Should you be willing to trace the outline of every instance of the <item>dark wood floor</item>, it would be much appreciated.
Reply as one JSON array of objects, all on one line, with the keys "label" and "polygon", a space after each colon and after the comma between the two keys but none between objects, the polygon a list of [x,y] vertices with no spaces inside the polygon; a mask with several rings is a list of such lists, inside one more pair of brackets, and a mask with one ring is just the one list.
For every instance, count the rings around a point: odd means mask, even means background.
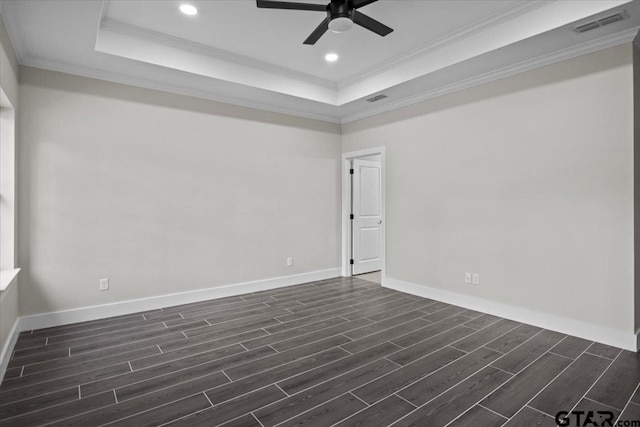
[{"label": "dark wood floor", "polygon": [[561,410],[611,411],[619,420],[640,420],[640,358],[634,353],[466,309],[393,291],[357,278],[336,279],[96,321],[21,333],[0,390],[0,426],[66,425],[77,426],[119,425],[136,427],[165,425],[186,426],[390,426],[556,426],[553,416]]}]

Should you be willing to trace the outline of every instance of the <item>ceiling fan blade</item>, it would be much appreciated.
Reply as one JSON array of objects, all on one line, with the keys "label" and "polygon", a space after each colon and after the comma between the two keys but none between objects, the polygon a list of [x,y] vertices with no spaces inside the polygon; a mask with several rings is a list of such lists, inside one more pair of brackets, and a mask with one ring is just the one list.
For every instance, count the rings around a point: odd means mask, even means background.
[{"label": "ceiling fan blade", "polygon": [[353,5],[354,9],[357,9],[378,1],[379,0],[353,0]]},{"label": "ceiling fan blade", "polygon": [[319,11],[326,12],[326,6],[324,5],[304,3],[281,1],[263,0],[256,0],[257,6],[259,8],[283,9],[292,10],[298,10]]},{"label": "ceiling fan blade", "polygon": [[329,18],[324,19],[321,23],[311,34],[304,42],[303,44],[310,45],[314,45],[328,30]]},{"label": "ceiling fan blade", "polygon": [[354,10],[354,23],[355,23],[383,37],[387,35],[394,30],[390,28],[376,20],[365,15],[359,12]]}]

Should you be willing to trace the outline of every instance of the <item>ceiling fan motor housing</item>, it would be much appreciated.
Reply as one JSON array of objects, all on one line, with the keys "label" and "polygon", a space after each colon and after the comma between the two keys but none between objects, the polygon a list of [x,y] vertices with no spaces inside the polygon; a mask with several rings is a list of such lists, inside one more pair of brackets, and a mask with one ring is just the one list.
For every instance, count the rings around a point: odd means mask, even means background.
[{"label": "ceiling fan motor housing", "polygon": [[326,12],[327,16],[303,43],[306,45],[313,45],[329,30],[338,33],[347,31],[355,25],[358,25],[383,37],[394,31],[393,29],[364,14],[357,10],[358,9],[373,3],[379,0],[331,0],[326,6],[316,3],[305,3],[289,1],[271,0],[256,0],[257,7],[261,8],[310,11]]},{"label": "ceiling fan motor housing", "polygon": [[343,0],[332,0],[327,6],[327,12],[330,19],[334,19],[340,17],[345,17],[353,20],[353,13],[354,9],[353,5],[351,1]]}]

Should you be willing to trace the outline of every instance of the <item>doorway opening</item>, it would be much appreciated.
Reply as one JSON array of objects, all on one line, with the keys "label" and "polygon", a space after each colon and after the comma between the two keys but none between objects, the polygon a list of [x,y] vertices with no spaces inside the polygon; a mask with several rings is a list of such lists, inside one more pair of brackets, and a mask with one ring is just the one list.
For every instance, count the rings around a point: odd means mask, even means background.
[{"label": "doorway opening", "polygon": [[385,250],[386,246],[385,201],[385,147],[379,147],[342,154],[342,275],[346,277],[360,275],[368,280],[383,283],[386,276]]}]

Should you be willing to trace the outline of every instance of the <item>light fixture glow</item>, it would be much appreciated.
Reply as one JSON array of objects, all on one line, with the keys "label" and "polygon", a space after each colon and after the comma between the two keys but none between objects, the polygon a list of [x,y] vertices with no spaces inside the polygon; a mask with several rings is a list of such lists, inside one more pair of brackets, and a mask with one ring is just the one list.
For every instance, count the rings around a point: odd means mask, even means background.
[{"label": "light fixture glow", "polygon": [[325,55],[325,60],[329,62],[334,62],[338,60],[339,56],[335,53],[329,53]]},{"label": "light fixture glow", "polygon": [[330,30],[335,33],[340,33],[345,32],[351,29],[354,24],[352,20],[346,17],[338,17],[331,20],[328,25]]},{"label": "light fixture glow", "polygon": [[191,16],[196,15],[198,12],[197,8],[192,5],[186,4],[182,4],[179,9],[183,14]]}]

